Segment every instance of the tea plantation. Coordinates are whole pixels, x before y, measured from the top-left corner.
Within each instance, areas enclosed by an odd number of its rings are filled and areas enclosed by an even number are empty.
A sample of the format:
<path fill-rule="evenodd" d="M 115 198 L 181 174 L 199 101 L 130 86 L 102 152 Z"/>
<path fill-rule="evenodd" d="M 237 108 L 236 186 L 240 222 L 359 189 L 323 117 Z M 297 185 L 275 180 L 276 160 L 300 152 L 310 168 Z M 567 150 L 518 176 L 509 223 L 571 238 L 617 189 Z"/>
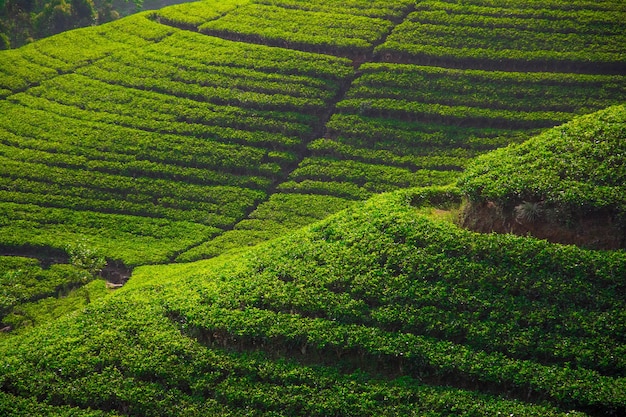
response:
<path fill-rule="evenodd" d="M 626 5 L 619 1 L 472 0 L 466 1 L 204 0 L 136 14 L 111 23 L 69 31 L 0 54 L 0 416 L 88 416 L 618 416 L 626 414 L 626 217 L 624 181 L 626 125 Z M 581 232 L 587 217 L 602 218 L 614 244 L 609 251 L 589 249 L 595 245 L 566 245 L 531 237 L 540 225 Z M 496 213 L 510 223 L 489 229 L 523 234 L 470 232 L 459 225 L 477 213 Z"/>

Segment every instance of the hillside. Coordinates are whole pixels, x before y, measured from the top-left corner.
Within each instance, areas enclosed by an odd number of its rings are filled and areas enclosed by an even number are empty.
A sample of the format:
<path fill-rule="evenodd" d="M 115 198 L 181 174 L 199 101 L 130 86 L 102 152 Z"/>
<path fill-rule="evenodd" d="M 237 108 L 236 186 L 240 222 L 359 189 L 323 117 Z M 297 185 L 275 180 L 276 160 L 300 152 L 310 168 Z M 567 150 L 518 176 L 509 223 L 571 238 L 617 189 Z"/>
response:
<path fill-rule="evenodd" d="M 477 158 L 466 171 L 460 181 L 460 187 L 472 202 L 466 209 L 466 225 L 474 230 L 527 233 L 556 242 L 577 244 L 595 248 L 612 249 L 626 248 L 626 141 L 626 107 L 622 105 L 609 108 L 593 114 L 578 118 L 557 128 L 551 129 L 519 145 L 512 145 Z"/>
<path fill-rule="evenodd" d="M 611 220 L 607 229 L 623 237 L 623 127 L 626 92 L 626 7 L 621 1 L 485 0 L 456 1 L 204 0 L 136 14 L 107 24 L 65 32 L 0 55 L 0 415 L 162 416 L 191 415 L 560 415 L 626 415 L 624 375 L 626 258 L 623 250 L 596 251 L 524 237 L 472 233 L 451 223 L 461 208 L 496 207 L 512 225 L 553 212 L 567 228 L 588 213 Z M 522 204 L 538 210 L 514 220 Z M 526 235 L 530 228 L 498 230 Z"/>
<path fill-rule="evenodd" d="M 140 267 L 122 289 L 76 314 L 1 343 L 3 355 L 0 377 L 2 411 L 16 407 L 16 416 L 34 409 L 46 414 L 75 415 L 302 415 L 311 416 L 338 415 L 488 415 L 545 416 L 622 415 L 626 409 L 625 355 L 626 303 L 626 254 L 622 252 L 594 252 L 511 235 L 479 235 L 430 217 L 418 205 L 455 196 L 451 189 L 418 189 L 380 196 L 287 237 L 263 244 L 239 256 L 186 264 Z"/>

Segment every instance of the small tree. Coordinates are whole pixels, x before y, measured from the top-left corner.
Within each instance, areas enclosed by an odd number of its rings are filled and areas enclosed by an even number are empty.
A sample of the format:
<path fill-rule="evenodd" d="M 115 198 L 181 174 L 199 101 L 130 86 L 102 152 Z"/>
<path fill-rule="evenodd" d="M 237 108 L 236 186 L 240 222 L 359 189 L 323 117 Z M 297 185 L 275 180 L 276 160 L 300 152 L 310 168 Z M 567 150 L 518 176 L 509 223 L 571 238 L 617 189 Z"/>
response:
<path fill-rule="evenodd" d="M 83 242 L 67 245 L 66 249 L 70 258 L 69 260 L 70 264 L 89 273 L 92 278 L 98 276 L 106 265 L 106 259 L 98 250 L 90 248 Z"/>

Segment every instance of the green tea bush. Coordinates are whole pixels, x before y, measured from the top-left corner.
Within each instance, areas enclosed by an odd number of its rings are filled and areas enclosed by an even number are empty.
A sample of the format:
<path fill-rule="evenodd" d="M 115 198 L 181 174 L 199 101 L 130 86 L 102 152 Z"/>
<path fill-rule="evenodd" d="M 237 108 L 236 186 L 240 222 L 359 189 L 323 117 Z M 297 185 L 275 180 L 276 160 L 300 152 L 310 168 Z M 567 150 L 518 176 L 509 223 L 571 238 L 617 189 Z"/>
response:
<path fill-rule="evenodd" d="M 459 182 L 461 188 L 472 201 L 490 200 L 502 205 L 512 207 L 524 201 L 542 203 L 545 208 L 555 207 L 569 212 L 603 210 L 612 210 L 621 219 L 626 211 L 626 205 L 624 184 L 626 180 L 624 138 L 626 134 L 626 107 L 622 105 L 609 108 L 590 115 L 584 116 L 534 137 L 523 144 L 510 146 L 479 157 L 465 172 Z"/>

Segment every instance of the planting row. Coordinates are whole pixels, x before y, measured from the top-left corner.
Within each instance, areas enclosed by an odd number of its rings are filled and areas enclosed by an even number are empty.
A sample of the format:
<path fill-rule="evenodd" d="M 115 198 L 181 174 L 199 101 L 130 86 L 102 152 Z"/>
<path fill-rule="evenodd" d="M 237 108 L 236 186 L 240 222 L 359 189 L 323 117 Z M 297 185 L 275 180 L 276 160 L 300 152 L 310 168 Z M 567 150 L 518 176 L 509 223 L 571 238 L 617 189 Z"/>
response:
<path fill-rule="evenodd" d="M 473 201 L 493 201 L 504 206 L 511 207 L 524 201 L 538 203 L 546 209 L 557 210 L 563 218 L 566 212 L 571 216 L 581 216 L 587 212 L 607 211 L 614 216 L 612 228 L 625 227 L 624 216 L 626 209 L 626 192 L 624 185 L 626 179 L 624 133 L 624 125 L 626 121 L 626 106 L 622 105 L 608 108 L 592 114 L 580 117 L 564 125 L 550 130 L 520 145 L 496 151 L 477 160 L 462 181 L 462 188 Z"/>
<path fill-rule="evenodd" d="M 520 119 L 527 112 L 554 112 L 556 122 L 561 119 L 560 113 L 587 114 L 620 102 L 626 91 L 626 76 L 568 74 L 503 72 L 472 70 L 457 70 L 444 68 L 409 65 L 377 64 L 363 64 L 359 69 L 362 74 L 352 85 L 346 97 L 352 99 L 394 99 L 400 102 L 415 102 L 453 106 L 467 106 L 520 112 Z"/>
<path fill-rule="evenodd" d="M 257 82 L 237 77 L 233 74 L 225 74 L 212 77 L 205 72 L 186 73 L 182 70 L 176 71 L 176 75 L 159 74 L 160 70 L 153 65 L 137 65 L 121 65 L 107 61 L 96 67 L 90 67 L 79 72 L 85 76 L 106 83 L 112 84 L 128 94 L 139 95 L 135 90 L 145 90 L 170 96 L 167 101 L 174 100 L 179 102 L 179 118 L 185 118 L 192 122 L 211 122 L 203 118 L 202 109 L 208 107 L 203 113 L 219 113 L 211 117 L 219 117 L 220 110 L 214 105 L 239 106 L 252 110 L 261 110 L 256 119 L 272 117 L 272 114 L 263 114 L 263 110 L 323 112 L 325 108 L 325 101 L 334 96 L 333 92 L 320 92 L 316 89 L 305 87 L 298 79 L 294 88 L 290 88 L 289 81 L 286 77 L 284 86 L 277 83 Z M 284 129 L 306 134 L 306 128 L 287 125 Z M 159 65 L 167 71 L 174 71 L 174 67 L 170 64 Z M 249 121 L 243 120 L 240 125 L 249 125 L 251 130 L 257 127 Z M 84 82 L 73 80 L 69 83 L 88 84 Z M 166 107 L 161 112 L 173 112 Z M 306 116 L 299 117 L 306 120 Z M 256 123 L 263 123 L 258 119 Z M 322 93 L 325 97 L 319 97 Z M 258 128 L 263 129 L 262 125 Z"/>
<path fill-rule="evenodd" d="M 309 1 L 275 0 L 245 1 L 241 0 L 218 5 L 215 1 L 171 6 L 155 13 L 154 18 L 164 23 L 189 29 L 197 29 L 206 34 L 228 38 L 329 54 L 345 55 L 352 57 L 361 56 L 370 51 L 377 42 L 391 30 L 394 21 L 405 16 L 413 2 L 409 0 L 401 0 L 392 2 L 374 1 L 376 2 L 356 1 L 339 4 L 329 1 L 315 2 Z"/>
<path fill-rule="evenodd" d="M 143 51 L 121 52 L 100 61 L 98 68 L 93 67 L 81 68 L 81 73 L 98 75 L 98 80 L 107 77 L 107 73 L 117 73 L 121 72 L 135 79 L 143 79 L 152 78 L 208 87 L 227 87 L 238 90 L 270 94 L 279 94 L 305 98 L 327 100 L 333 98 L 337 89 L 336 81 L 329 79 L 323 75 L 319 76 L 291 74 L 281 74 L 265 71 L 261 71 L 248 67 L 236 67 L 214 63 L 207 64 L 182 58 L 164 56 L 156 51 Z M 119 77 L 113 80 L 124 82 L 124 79 Z M 116 74 L 108 74 L 111 78 Z"/>
<path fill-rule="evenodd" d="M 176 260 L 186 262 L 201 259 L 214 257 L 227 252 L 236 252 L 265 241 L 278 237 L 327 217 L 352 205 L 352 199 L 366 199 L 372 193 L 355 185 L 347 183 L 340 184 L 327 181 L 317 183 L 318 189 L 311 185 L 304 188 L 300 185 L 308 185 L 306 181 L 299 183 L 288 181 L 280 184 L 277 192 L 271 195 L 268 200 L 262 203 L 247 217 L 236 224 L 232 230 L 227 231 L 211 240 L 189 250 L 181 254 Z M 348 192 L 342 192 L 345 188 Z"/>
<path fill-rule="evenodd" d="M 78 268 L 67 264 L 52 265 L 49 269 L 42 269 L 39 263 L 36 259 L 8 256 L 0 256 L 0 285 L 2 297 L 0 297 L 0 323 L 9 324 L 4 317 L 15 307 L 25 302 L 47 297 L 84 283 L 91 278 Z"/>
<path fill-rule="evenodd" d="M 128 115 L 104 111 L 94 111 L 71 105 L 67 105 L 51 100 L 24 93 L 14 95 L 10 97 L 11 102 L 35 110 L 39 110 L 50 115 L 71 118 L 83 122 L 116 125 L 150 132 L 186 136 L 192 136 L 192 141 L 201 138 L 229 144 L 243 144 L 249 146 L 263 147 L 276 150 L 293 148 L 301 142 L 297 137 L 263 131 L 255 131 L 243 130 L 226 127 L 181 121 L 158 120 L 158 114 L 155 115 L 155 119 L 146 119 L 132 114 Z M 131 112 L 131 107 L 120 106 L 115 108 L 121 112 Z M 64 99 L 75 100 L 68 92 L 58 99 Z M 34 94 L 40 93 L 45 94 L 43 90 L 33 90 Z M 97 102 L 92 104 L 97 108 Z M 136 112 L 141 113 L 141 109 Z"/>
<path fill-rule="evenodd" d="M 262 4 L 250 4 L 236 9 L 219 19 L 202 24 L 199 28 L 202 33 L 248 41 L 330 54 L 348 55 L 352 57 L 365 54 L 372 49 L 374 44 L 392 29 L 393 24 L 388 20 L 354 14 L 345 14 L 332 11 L 315 11 L 273 6 Z"/>
<path fill-rule="evenodd" d="M 422 375 L 454 375 L 461 379 L 493 383 L 526 393 L 529 388 L 562 406 L 620 411 L 626 403 L 623 393 L 626 364 L 624 360 L 624 283 L 620 281 L 626 269 L 625 254 L 588 251 L 505 235 L 476 235 L 447 224 L 417 217 L 405 203 L 419 196 L 409 192 L 368 203 L 365 209 L 337 216 L 291 238 L 263 246 L 234 269 L 229 279 L 216 272 L 217 285 L 209 271 L 199 300 L 190 301 L 172 313 L 192 332 L 199 332 L 210 341 L 224 337 L 273 351 L 283 349 L 313 350 L 321 355 L 336 353 L 337 357 L 358 353 L 385 363 L 399 359 L 407 373 Z"/>
<path fill-rule="evenodd" d="M 45 269 L 35 259 L 12 256 L 0 256 L 0 282 L 2 286 L 2 296 L 0 306 L 0 325 L 6 332 L 9 328 L 11 332 L 5 334 L 13 336 L 15 332 L 24 328 L 44 324 L 64 315 L 82 308 L 107 294 L 104 280 L 100 279 L 87 283 L 96 277 L 89 271 L 77 265 L 63 264 L 53 264 Z"/>
<path fill-rule="evenodd" d="M 159 41 L 172 34 L 175 29 L 153 22 L 147 18 L 145 14 L 139 14 L 104 26 L 83 28 L 67 32 L 30 44 L 18 49 L 12 50 L 0 51 L 0 97 L 5 97 L 17 91 L 22 91 L 32 85 L 54 77 L 60 73 L 69 72 L 122 49 L 144 47 L 152 43 Z"/>
<path fill-rule="evenodd" d="M 216 235 L 221 229 L 196 223 L 159 218 L 103 213 L 73 209 L 46 207 L 33 204 L 6 202 L 0 202 L 0 213 L 2 221 L 0 229 L 0 242 L 6 247 L 20 247 L 53 248 L 66 251 L 67 244 L 81 241 L 98 250 L 107 258 L 122 261 L 129 266 L 150 263 L 163 263 L 179 252 L 208 239 Z M 60 195 L 60 204 L 64 203 Z"/>
<path fill-rule="evenodd" d="M 389 150 L 400 156 L 409 155 L 416 155 L 420 156 L 450 154 L 471 157 L 475 156 L 478 151 L 504 146 L 513 141 L 518 142 L 528 137 L 534 130 L 529 131 L 494 128 L 478 128 L 422 122 L 412 122 L 388 118 L 363 116 L 359 114 L 349 114 L 335 113 L 327 124 L 329 137 L 346 144 L 359 148 L 366 148 L 376 150 Z"/>
<path fill-rule="evenodd" d="M 253 69 L 271 74 L 298 75 L 306 75 L 317 78 L 325 78 L 340 81 L 352 75 L 353 71 L 350 60 L 333 56 L 316 54 L 286 49 L 226 40 L 215 37 L 184 31 L 179 31 L 155 45 L 146 49 L 168 57 L 181 58 L 189 61 L 189 65 L 200 63 L 204 65 L 218 65 L 228 67 L 241 67 Z"/>
<path fill-rule="evenodd" d="M 564 33 L 579 33 L 603 35 L 612 35 L 621 32 L 621 28 L 624 11 L 592 10 L 588 9 L 568 10 L 544 8 L 527 8 L 480 6 L 465 4 L 453 4 L 442 1 L 422 1 L 417 5 L 417 9 L 420 13 L 413 16 L 423 23 L 461 25 L 481 27 L 498 28 L 508 27 L 526 31 Z"/>
<path fill-rule="evenodd" d="M 309 144 L 309 149 L 319 156 L 334 159 L 368 163 L 407 168 L 415 170 L 421 169 L 444 170 L 462 170 L 478 152 L 459 148 L 446 150 L 434 148 L 427 149 L 421 148 L 411 153 L 409 149 L 405 152 L 400 153 L 385 149 L 377 149 L 365 148 L 349 144 L 346 140 L 319 139 Z"/>
<path fill-rule="evenodd" d="M 316 0 L 312 1 L 292 0 L 254 0 L 254 3 L 282 7 L 288 9 L 294 9 L 310 11 L 317 11 L 338 14 L 345 14 L 370 17 L 374 17 L 392 20 L 403 17 L 405 11 L 414 3 L 410 0 L 396 0 L 392 1 L 376 0 L 371 1 L 365 0 L 355 0 L 345 1 L 340 4 L 333 0 Z"/>
<path fill-rule="evenodd" d="M 47 152 L 38 156 L 42 160 L 52 158 L 67 165 L 82 164 L 90 169 L 140 176 L 145 176 L 178 180 L 183 179 L 187 182 L 244 186 L 263 189 L 269 185 L 267 177 L 280 172 L 280 167 L 291 163 L 296 156 L 285 152 L 272 152 L 259 148 L 237 144 L 229 144 L 188 136 L 170 135 L 101 123 L 84 121 L 56 115 L 52 113 L 3 102 L 0 106 L 4 116 L 3 125 L 0 129 L 0 143 L 17 149 Z"/>
<path fill-rule="evenodd" d="M 32 411 L 57 415 L 98 416 L 129 413 L 136 416 L 164 415 L 185 416 L 191 411 L 202 415 L 281 416 L 325 416 L 332 415 L 355 416 L 442 415 L 464 413 L 476 415 L 490 415 L 502 412 L 519 416 L 563 416 L 585 417 L 583 413 L 573 411 L 567 414 L 550 405 L 535 405 L 455 388 L 431 386 L 410 377 L 386 380 L 363 371 L 332 366 L 310 365 L 258 353 L 241 353 L 223 349 L 206 347 L 185 336 L 162 315 L 163 307 L 158 304 L 179 300 L 164 299 L 161 293 L 163 289 L 171 296 L 167 286 L 157 291 L 147 288 L 143 290 L 145 298 L 140 301 L 137 293 L 128 294 L 131 299 L 117 302 L 110 298 L 100 306 L 92 304 L 77 322 L 64 321 L 24 337 L 21 345 L 14 344 L 6 349 L 5 365 L 0 372 L 0 380 L 7 393 L 0 394 L 0 410 L 8 409 L 11 416 Z M 187 296 L 194 296 L 186 287 L 176 285 L 176 290 Z M 33 398 L 46 398 L 37 403 Z M 58 349 L 63 349 L 63 354 L 56 354 Z"/>
<path fill-rule="evenodd" d="M 618 11 L 625 12 L 626 8 L 623 3 L 617 1 L 607 0 L 600 1 L 580 0 L 573 0 L 566 3 L 559 0 L 550 0 L 542 1 L 540 5 L 540 10 L 535 0 L 521 0 L 517 1 L 505 0 L 464 0 L 462 5 L 473 6 L 477 6 L 514 9 L 536 10 L 563 11 L 573 12 L 580 11 L 606 11 L 611 12 Z M 459 4 L 457 0 L 441 0 L 440 3 Z"/>
<path fill-rule="evenodd" d="M 586 16 L 581 21 L 573 17 L 569 21 L 530 13 L 522 17 L 509 17 L 508 8 L 514 14 L 523 6 L 507 4 L 501 5 L 479 2 L 483 6 L 496 6 L 496 8 L 467 6 L 466 10 L 449 10 L 448 2 L 427 2 L 424 9 L 419 8 L 402 23 L 395 28 L 384 44 L 376 48 L 376 52 L 385 60 L 406 60 L 429 65 L 433 63 L 464 67 L 481 67 L 493 69 L 551 70 L 564 71 L 573 70 L 593 73 L 600 72 L 622 73 L 625 65 L 621 46 L 625 40 L 620 23 L 626 14 L 625 10 L 592 10 L 578 9 L 574 15 Z M 589 29 L 586 23 L 590 19 L 594 28 L 602 28 L 597 30 Z"/>
<path fill-rule="evenodd" d="M 453 171 L 421 170 L 413 171 L 409 169 L 378 164 L 372 164 L 350 160 L 339 160 L 331 158 L 311 157 L 303 160 L 295 170 L 290 173 L 288 180 L 298 181 L 309 180 L 325 182 L 326 181 L 351 184 L 362 188 L 372 193 L 377 193 L 410 187 L 448 184 L 454 180 L 457 174 Z M 329 190 L 333 188 L 329 183 Z"/>
<path fill-rule="evenodd" d="M 593 76 L 570 74 L 557 76 L 549 73 L 532 74 L 460 70 L 397 64 L 381 64 L 364 64 L 360 69 L 363 73 L 355 81 L 346 95 L 346 99 L 338 104 L 339 111 L 358 114 L 390 116 L 400 118 L 447 121 L 452 124 L 501 125 L 509 128 L 517 126 L 524 128 L 554 126 L 572 118 L 570 113 L 581 114 L 594 111 L 619 102 L 626 89 L 626 78 L 622 76 Z"/>
<path fill-rule="evenodd" d="M 162 8 L 156 11 L 151 17 L 161 23 L 170 25 L 190 30 L 194 30 L 199 26 L 211 20 L 219 18 L 230 11 L 238 7 L 248 4 L 249 0 L 205 0 L 188 3 L 175 5 Z"/>
<path fill-rule="evenodd" d="M 277 137 L 283 136 L 285 142 L 299 142 L 298 136 L 306 136 L 311 127 L 298 122 L 298 116 L 289 113 L 246 110 L 231 106 L 220 106 L 165 94 L 148 91 L 139 91 L 92 80 L 80 75 L 73 74 L 59 77 L 45 82 L 40 86 L 10 97 L 9 100 L 27 105 L 44 106 L 46 101 L 59 108 L 77 108 L 76 114 L 88 118 L 91 113 L 94 121 L 100 120 L 113 122 L 115 116 L 119 116 L 121 120 L 143 120 L 143 125 L 150 126 L 152 121 L 156 126 L 169 124 L 167 122 L 205 126 L 218 126 L 227 129 L 245 130 L 254 133 L 266 134 L 275 133 Z M 297 137 L 288 137 L 289 133 Z M 279 132 L 284 131 L 287 135 Z"/>

